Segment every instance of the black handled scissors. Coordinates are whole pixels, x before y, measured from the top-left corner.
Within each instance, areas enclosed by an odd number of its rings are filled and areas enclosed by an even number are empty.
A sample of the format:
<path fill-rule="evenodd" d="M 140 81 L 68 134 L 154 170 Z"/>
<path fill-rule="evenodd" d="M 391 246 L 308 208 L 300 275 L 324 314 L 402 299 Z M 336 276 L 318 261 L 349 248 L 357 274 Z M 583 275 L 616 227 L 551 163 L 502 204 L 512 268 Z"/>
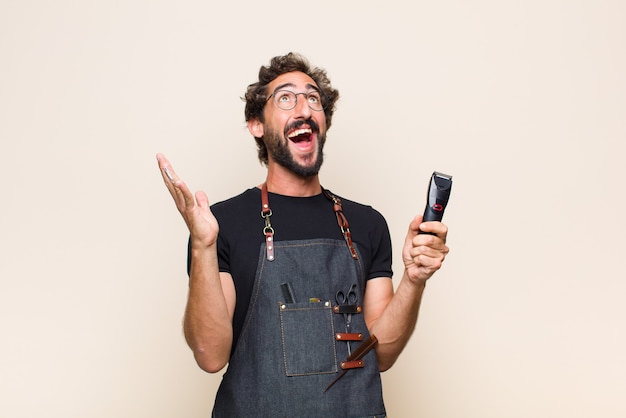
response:
<path fill-rule="evenodd" d="M 354 305 L 356 309 L 356 304 L 358 299 L 356 291 L 356 285 L 357 284 L 353 283 L 348 290 L 347 294 L 342 290 L 338 290 L 336 293 L 336 301 L 338 305 L 343 306 L 347 306 Z M 346 322 L 346 332 L 350 334 L 350 328 L 352 316 L 352 313 L 344 313 L 343 315 Z M 349 340 L 347 343 L 348 353 L 350 356 L 351 352 L 351 348 Z"/>
<path fill-rule="evenodd" d="M 354 282 L 350 287 L 347 293 L 343 293 L 345 292 L 339 289 L 336 293 L 336 302 L 340 305 L 355 305 L 358 299 L 355 289 L 356 289 L 356 285 Z"/>

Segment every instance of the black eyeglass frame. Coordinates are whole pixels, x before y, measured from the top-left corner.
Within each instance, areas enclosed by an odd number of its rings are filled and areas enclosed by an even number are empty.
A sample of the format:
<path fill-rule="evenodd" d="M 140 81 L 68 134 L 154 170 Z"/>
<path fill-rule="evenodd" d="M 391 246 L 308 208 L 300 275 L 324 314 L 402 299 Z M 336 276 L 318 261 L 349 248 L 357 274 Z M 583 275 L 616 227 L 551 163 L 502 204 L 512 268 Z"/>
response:
<path fill-rule="evenodd" d="M 316 92 L 319 96 L 320 102 L 320 109 L 316 109 L 311 107 L 311 103 L 307 100 L 307 104 L 311 110 L 316 111 L 325 111 L 326 109 L 325 101 L 326 97 L 323 92 L 323 91 L 315 89 L 310 91 L 297 93 L 287 89 L 280 89 L 275 91 L 266 98 L 266 103 L 274 96 L 274 103 L 279 109 L 288 111 L 293 109 L 297 106 L 298 100 L 298 95 L 304 95 L 306 99 L 308 99 L 308 95 Z M 294 102 L 292 107 L 288 108 L 281 107 L 278 103 L 276 98 L 276 94 L 282 92 L 287 92 L 293 94 L 295 98 Z"/>

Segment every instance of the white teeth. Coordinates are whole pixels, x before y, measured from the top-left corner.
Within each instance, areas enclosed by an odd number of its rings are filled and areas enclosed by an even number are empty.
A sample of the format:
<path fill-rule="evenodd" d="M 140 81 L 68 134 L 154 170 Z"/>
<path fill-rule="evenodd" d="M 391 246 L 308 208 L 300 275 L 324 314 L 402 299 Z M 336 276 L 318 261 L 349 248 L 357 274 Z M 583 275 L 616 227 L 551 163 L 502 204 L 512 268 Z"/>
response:
<path fill-rule="evenodd" d="M 300 135 L 307 134 L 307 133 L 311 135 L 312 131 L 311 129 L 299 129 L 289 134 L 289 138 L 292 138 Z"/>

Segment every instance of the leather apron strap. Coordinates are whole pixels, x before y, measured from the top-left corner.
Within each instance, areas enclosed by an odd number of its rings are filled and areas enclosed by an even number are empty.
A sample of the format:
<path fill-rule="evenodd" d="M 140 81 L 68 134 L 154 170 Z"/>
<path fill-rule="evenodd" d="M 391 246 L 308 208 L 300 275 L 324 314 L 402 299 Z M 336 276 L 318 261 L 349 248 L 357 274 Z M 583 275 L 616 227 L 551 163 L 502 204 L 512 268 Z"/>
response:
<path fill-rule="evenodd" d="M 268 261 L 273 261 L 275 256 L 273 241 L 274 230 L 271 224 L 270 219 L 272 212 L 269 203 L 267 184 L 263 183 L 261 190 L 261 198 L 262 202 L 261 217 L 265 220 L 265 225 L 263 231 L 266 241 L 266 255 Z M 333 204 L 333 209 L 336 215 L 338 224 L 350 252 L 352 258 L 358 261 L 358 254 L 354 246 L 348 221 L 342 210 L 342 205 L 341 200 L 326 189 L 322 188 L 324 194 Z"/>

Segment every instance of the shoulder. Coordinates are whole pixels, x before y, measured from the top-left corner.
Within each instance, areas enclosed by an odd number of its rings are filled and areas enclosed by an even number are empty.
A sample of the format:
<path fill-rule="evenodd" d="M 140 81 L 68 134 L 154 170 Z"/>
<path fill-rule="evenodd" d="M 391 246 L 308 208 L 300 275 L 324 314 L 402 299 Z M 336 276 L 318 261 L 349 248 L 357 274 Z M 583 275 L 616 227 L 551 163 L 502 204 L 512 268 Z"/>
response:
<path fill-rule="evenodd" d="M 237 195 L 225 200 L 215 203 L 211 205 L 211 211 L 217 220 L 220 228 L 220 236 L 231 235 L 235 238 L 238 234 L 247 233 L 251 230 L 256 230 L 261 227 L 259 224 L 262 220 L 260 215 L 261 211 L 260 189 L 253 187 Z"/>
<path fill-rule="evenodd" d="M 369 204 L 362 203 L 352 200 L 346 198 L 341 195 L 335 194 L 330 190 L 328 191 L 340 200 L 342 204 L 342 211 L 348 216 L 356 217 L 360 220 L 369 222 L 373 222 L 378 225 L 386 225 L 386 219 L 379 211 Z"/>
<path fill-rule="evenodd" d="M 244 191 L 238 195 L 232 197 L 228 199 L 220 201 L 211 205 L 211 209 L 214 211 L 226 211 L 235 209 L 239 208 L 243 205 L 246 205 L 260 202 L 260 191 L 257 187 L 253 187 Z"/>
<path fill-rule="evenodd" d="M 211 210 L 215 216 L 219 221 L 236 218 L 243 216 L 248 216 L 252 213 L 260 212 L 261 206 L 260 191 L 257 187 L 252 187 L 235 196 L 225 200 L 215 203 L 211 205 Z"/>
<path fill-rule="evenodd" d="M 340 199 L 342 204 L 342 210 L 348 221 L 353 237 L 358 241 L 365 241 L 374 246 L 383 245 L 390 245 L 390 231 L 386 220 L 382 213 L 369 204 L 362 203 L 346 198 L 341 195 L 335 194 L 328 190 L 336 197 Z"/>
<path fill-rule="evenodd" d="M 392 277 L 393 273 L 391 266 L 392 260 L 392 249 L 390 233 L 386 220 L 380 212 L 370 205 L 358 202 L 345 198 L 340 195 L 334 195 L 341 200 L 343 212 L 349 223 L 353 240 L 358 244 L 360 250 L 364 257 L 364 262 L 366 271 L 367 279 L 379 277 Z"/>

